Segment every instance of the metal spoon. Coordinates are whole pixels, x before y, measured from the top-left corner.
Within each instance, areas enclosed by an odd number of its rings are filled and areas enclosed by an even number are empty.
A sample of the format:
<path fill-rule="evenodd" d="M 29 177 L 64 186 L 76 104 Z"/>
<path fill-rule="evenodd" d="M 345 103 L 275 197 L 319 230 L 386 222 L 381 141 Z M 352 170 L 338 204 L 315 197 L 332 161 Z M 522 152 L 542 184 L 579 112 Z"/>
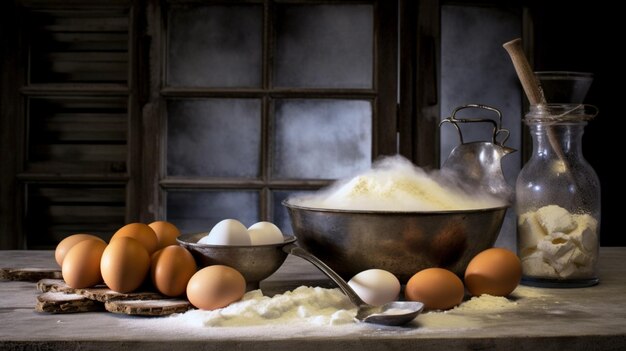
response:
<path fill-rule="evenodd" d="M 413 320 L 424 308 L 424 304 L 420 302 L 406 301 L 398 301 L 390 302 L 381 306 L 373 306 L 365 303 L 347 283 L 335 272 L 322 261 L 302 248 L 294 244 L 289 244 L 283 247 L 283 250 L 289 254 L 300 257 L 310 262 L 337 284 L 338 286 L 350 300 L 358 309 L 355 318 L 361 322 L 365 322 L 386 325 L 403 325 Z"/>

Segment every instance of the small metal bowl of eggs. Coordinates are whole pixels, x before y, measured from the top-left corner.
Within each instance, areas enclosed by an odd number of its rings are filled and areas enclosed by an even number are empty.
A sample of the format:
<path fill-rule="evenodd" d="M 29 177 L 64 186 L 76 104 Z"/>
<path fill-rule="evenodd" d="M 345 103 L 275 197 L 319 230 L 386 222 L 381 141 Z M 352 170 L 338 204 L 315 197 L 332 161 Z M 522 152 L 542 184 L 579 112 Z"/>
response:
<path fill-rule="evenodd" d="M 274 273 L 283 264 L 288 254 L 282 250 L 283 246 L 296 242 L 295 236 L 283 235 L 274 225 L 268 222 L 260 222 L 247 229 L 236 220 L 224 220 L 216 225 L 209 233 L 205 232 L 181 235 L 177 239 L 178 243 L 190 251 L 194 257 L 199 268 L 214 265 L 224 265 L 232 267 L 241 273 L 246 281 L 248 291 L 259 288 L 259 283 Z"/>

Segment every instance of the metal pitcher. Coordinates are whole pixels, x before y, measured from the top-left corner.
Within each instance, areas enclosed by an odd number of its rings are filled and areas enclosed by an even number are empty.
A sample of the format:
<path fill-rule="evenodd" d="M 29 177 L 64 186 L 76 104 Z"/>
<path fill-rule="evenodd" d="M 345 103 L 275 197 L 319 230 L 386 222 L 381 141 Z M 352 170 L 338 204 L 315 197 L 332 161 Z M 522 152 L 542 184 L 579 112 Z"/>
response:
<path fill-rule="evenodd" d="M 502 128 L 502 113 L 497 109 L 489 106 L 477 104 L 469 104 L 455 109 L 450 117 L 445 118 L 440 122 L 439 127 L 446 123 L 450 124 L 455 127 L 459 135 L 460 143 L 453 149 L 441 168 L 443 175 L 447 178 L 456 179 L 462 183 L 463 187 L 476 191 L 487 193 L 511 201 L 513 194 L 513 188 L 506 182 L 501 165 L 502 158 L 516 150 L 504 145 L 510 134 L 509 130 Z M 492 125 L 493 129 L 491 141 L 464 142 L 460 123 L 486 123 Z M 497 116 L 496 120 L 489 118 L 456 118 L 457 113 L 466 109 L 477 109 L 493 113 Z"/>

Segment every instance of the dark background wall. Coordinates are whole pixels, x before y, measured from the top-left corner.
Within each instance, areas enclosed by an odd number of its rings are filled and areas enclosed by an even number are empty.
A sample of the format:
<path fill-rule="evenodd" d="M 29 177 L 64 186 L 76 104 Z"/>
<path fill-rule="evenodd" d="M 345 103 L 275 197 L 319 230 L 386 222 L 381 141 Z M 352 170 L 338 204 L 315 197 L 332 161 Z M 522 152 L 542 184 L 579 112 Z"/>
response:
<path fill-rule="evenodd" d="M 617 52 L 623 50 L 622 44 L 624 40 L 619 33 L 623 33 L 626 22 L 620 12 L 613 8 L 597 2 L 559 2 L 544 1 L 534 5 L 535 33 L 535 70 L 565 70 L 591 72 L 596 76 L 585 102 L 599 107 L 600 113 L 587 127 L 583 141 L 583 150 L 585 157 L 598 173 L 602 188 L 602 199 L 601 240 L 603 246 L 626 246 L 626 237 L 619 228 L 621 206 L 611 205 L 620 203 L 621 186 L 617 183 L 620 178 L 618 168 L 624 159 L 622 145 L 617 144 L 623 139 L 624 117 L 624 102 L 623 85 L 625 77 L 623 66 L 624 58 Z"/>
<path fill-rule="evenodd" d="M 511 2 L 454 0 L 456 1 L 441 1 L 442 5 L 453 4 L 492 7 L 510 7 L 515 9 L 514 16 L 521 16 L 521 6 L 530 6 L 534 25 L 534 49 L 533 56 L 536 70 L 566 70 L 591 72 L 595 74 L 595 80 L 586 102 L 598 106 L 600 110 L 599 116 L 589 124 L 584 140 L 584 152 L 586 157 L 598 173 L 602 184 L 603 207 L 602 212 L 602 246 L 626 246 L 626 237 L 616 230 L 620 207 L 608 205 L 612 203 L 619 203 L 620 186 L 616 183 L 620 176 L 612 177 L 622 159 L 621 148 L 617 146 L 624 118 L 621 114 L 621 86 L 624 74 L 620 67 L 623 60 L 617 53 L 615 48 L 624 40 L 617 36 L 623 31 L 624 23 L 618 10 L 592 2 L 580 4 L 557 1 L 519 0 Z M 6 227 L 10 227 L 7 233 L 20 233 L 20 215 L 13 215 L 26 207 L 22 202 L 21 185 L 16 183 L 15 174 L 5 171 L 12 168 L 18 169 L 17 163 L 20 156 L 16 154 L 14 145 L 24 145 L 17 135 L 15 126 L 21 124 L 22 112 L 20 99 L 29 93 L 20 90 L 19 78 L 24 74 L 22 65 L 27 61 L 18 54 L 19 23 L 27 19 L 11 14 L 18 14 L 16 0 L 1 4 L 0 19 L 0 62 L 3 66 L 0 111 L 2 110 L 0 148 L 0 158 L 4 172 L 0 173 L 0 231 Z M 152 184 L 157 181 L 157 177 L 145 177 L 140 179 L 136 172 L 129 176 L 138 186 L 127 188 L 136 192 L 126 197 L 126 177 L 115 174 L 118 178 L 112 186 L 110 175 L 92 180 L 104 184 L 104 193 L 111 193 L 109 186 L 117 187 L 116 195 L 107 201 L 115 204 L 110 207 L 120 223 L 138 217 L 140 204 L 144 204 L 143 212 L 158 198 L 151 190 L 159 187 Z M 441 2 L 423 0 L 421 4 L 430 4 L 433 10 L 429 17 L 422 14 L 420 21 L 429 22 L 432 28 L 438 27 L 436 12 Z M 132 122 L 133 133 L 125 133 L 126 129 L 119 129 L 123 139 L 130 134 L 135 138 L 128 143 L 138 146 L 142 139 L 137 124 Z M 388 29 L 385 38 L 389 38 L 389 32 L 394 33 L 398 23 L 392 10 L 385 18 L 390 18 L 382 28 Z M 71 193 L 77 185 L 71 178 L 65 180 L 68 185 L 61 189 L 63 193 Z M 499 38 L 495 49 L 500 53 L 502 61 L 509 66 L 509 61 L 500 46 L 500 42 L 506 39 Z M 152 165 L 147 169 L 158 169 L 156 156 L 143 163 Z M 132 109 L 128 115 L 123 117 L 135 121 L 139 120 L 137 111 Z M 85 198 L 94 199 L 90 184 L 82 186 L 86 189 Z M 391 136 L 389 145 L 395 145 L 393 128 L 386 128 Z M 29 194 L 35 194 L 37 190 L 50 190 L 44 186 L 29 189 Z M 123 27 L 124 35 L 142 32 Z M 37 181 L 38 174 L 33 173 L 35 178 L 21 178 L 22 182 Z M 161 139 L 147 140 L 146 145 L 153 147 Z M 394 60 L 394 55 L 387 55 L 391 57 L 388 61 L 377 63 L 384 67 Z M 160 85 L 154 84 L 151 91 L 159 96 Z M 395 111 L 395 95 L 387 105 L 393 107 L 388 111 Z M 133 2 L 124 0 L 110 0 L 106 4 Z M 114 16 L 125 18 L 126 12 L 114 11 Z M 138 153 L 129 158 L 136 162 L 142 161 Z M 63 3 L 63 0 L 39 0 L 40 3 L 52 2 Z M 97 95 L 92 101 L 99 102 L 108 98 Z M 142 196 L 134 196 L 139 188 L 146 189 Z M 390 40 L 384 40 L 380 42 L 396 43 L 395 33 Z M 126 171 L 126 167 L 116 167 L 111 172 Z M 389 8 L 394 9 L 394 2 L 382 2 Z M 396 50 L 380 48 L 381 52 L 390 53 Z M 147 65 L 149 60 L 139 59 L 140 65 Z M 427 58 L 427 45 L 420 51 Z M 148 128 L 151 132 L 157 129 L 154 123 Z M 427 123 L 421 123 L 419 131 L 430 130 L 422 127 Z M 460 83 L 460 78 L 455 74 L 455 83 Z M 445 109 L 449 109 L 455 104 L 446 104 Z M 103 77 L 110 80 L 111 75 L 107 73 Z M 391 125 L 390 123 L 381 123 L 379 127 Z M 418 139 L 428 141 L 427 146 L 433 138 Z M 493 56 L 486 55 L 488 60 L 494 60 Z M 162 203 L 158 205 L 163 210 L 166 206 Z M 71 216 L 75 215 L 74 211 L 67 211 Z M 283 191 L 277 199 L 287 194 Z M 85 211 L 91 218 L 93 212 Z M 380 77 L 386 77 L 383 69 Z M 381 91 L 393 91 L 392 87 Z M 158 61 L 152 66 L 160 67 Z M 58 181 L 53 174 L 50 179 Z M 40 235 L 41 231 L 35 230 L 36 235 Z M 0 236 L 0 247 L 4 243 Z M 412 138 L 404 138 L 412 143 Z M 108 216 L 104 222 L 110 223 Z M 3 193 L 8 189 L 9 196 Z M 153 68 L 152 73 L 160 71 Z M 150 17 L 154 22 L 159 19 Z M 82 75 L 74 78 L 86 78 Z M 395 117 L 395 112 L 388 115 Z M 158 82 L 160 77 L 152 80 Z M 162 52 L 156 48 L 154 52 Z M 122 70 L 122 78 L 126 76 Z M 104 60 L 108 65 L 110 60 Z M 122 154 L 122 160 L 127 157 Z"/>

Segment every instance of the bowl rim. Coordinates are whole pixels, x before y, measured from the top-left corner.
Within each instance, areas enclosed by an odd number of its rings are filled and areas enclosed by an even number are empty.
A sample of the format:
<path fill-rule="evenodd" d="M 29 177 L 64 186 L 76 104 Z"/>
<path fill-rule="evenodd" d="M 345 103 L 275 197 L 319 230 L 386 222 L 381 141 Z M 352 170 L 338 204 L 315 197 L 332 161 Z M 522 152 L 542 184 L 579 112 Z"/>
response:
<path fill-rule="evenodd" d="M 284 239 L 282 243 L 269 244 L 257 245 L 220 245 L 204 244 L 182 240 L 183 236 L 185 238 L 200 234 L 208 235 L 208 232 L 197 232 L 195 233 L 190 233 L 182 234 L 176 238 L 177 242 L 181 245 L 185 245 L 193 247 L 202 248 L 221 249 L 244 248 L 248 248 L 253 249 L 253 248 L 276 247 L 281 247 L 288 244 L 295 242 L 297 239 L 295 235 L 289 235 L 283 234 L 283 239 Z"/>
<path fill-rule="evenodd" d="M 509 209 L 512 205 L 506 205 L 494 207 L 473 209 L 452 210 L 434 211 L 406 211 L 384 210 L 352 210 L 342 209 L 320 208 L 297 205 L 289 202 L 289 199 L 285 199 L 280 203 L 284 206 L 288 208 L 318 212 L 336 213 L 357 214 L 367 214 L 374 215 L 378 214 L 395 215 L 437 215 L 454 214 L 477 213 L 490 212 Z"/>

